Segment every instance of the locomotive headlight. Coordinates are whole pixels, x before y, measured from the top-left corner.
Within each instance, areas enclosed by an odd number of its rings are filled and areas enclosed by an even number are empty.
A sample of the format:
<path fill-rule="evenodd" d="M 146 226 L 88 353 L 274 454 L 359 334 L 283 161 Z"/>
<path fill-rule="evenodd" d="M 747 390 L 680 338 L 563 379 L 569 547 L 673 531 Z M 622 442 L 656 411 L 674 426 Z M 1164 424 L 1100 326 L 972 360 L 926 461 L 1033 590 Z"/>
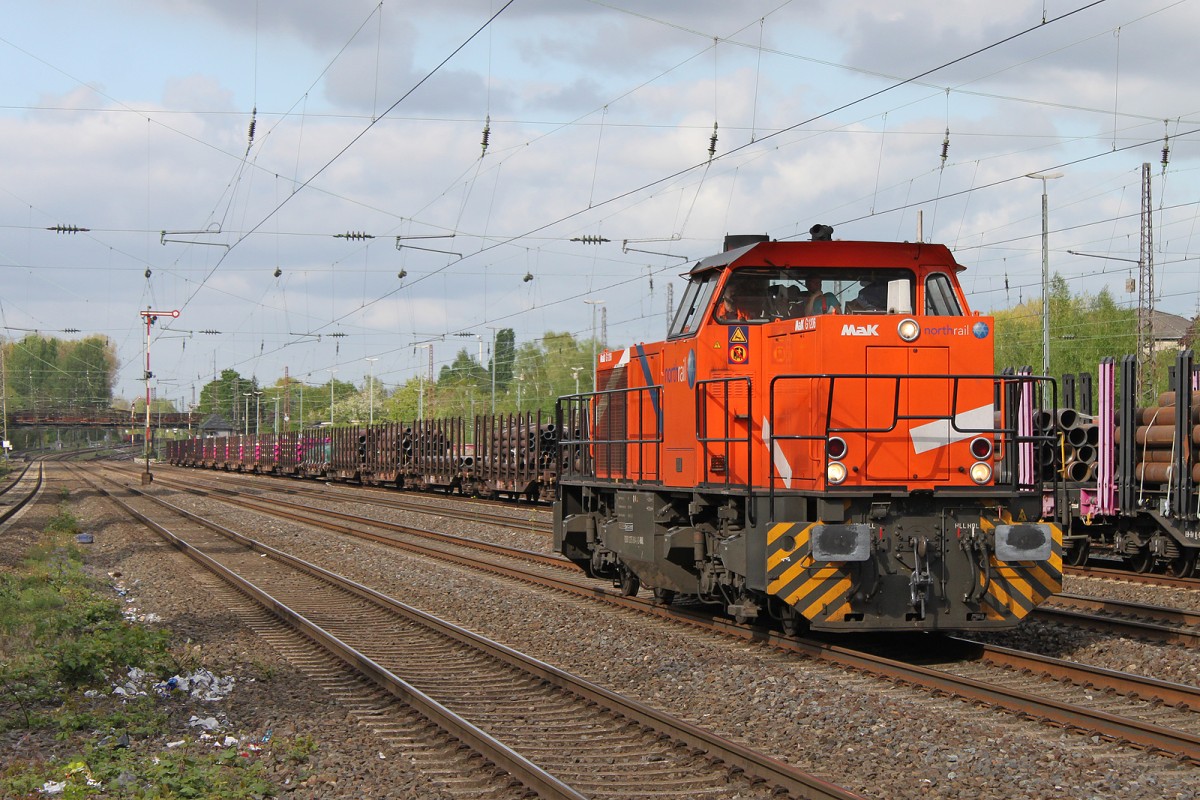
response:
<path fill-rule="evenodd" d="M 910 342 L 914 341 L 920 336 L 920 327 L 918 322 L 911 318 L 906 318 L 899 322 L 897 328 L 898 334 L 903 341 Z"/>
<path fill-rule="evenodd" d="M 982 485 L 988 483 L 992 477 L 992 467 L 988 464 L 984 462 L 976 462 L 971 467 L 969 473 L 972 480 L 977 484 Z"/>
<path fill-rule="evenodd" d="M 847 452 L 847 445 L 844 439 L 835 436 L 828 439 L 826 445 L 826 453 L 831 460 L 838 461 L 844 458 Z"/>
<path fill-rule="evenodd" d="M 844 464 L 840 462 L 835 461 L 829 463 L 827 467 L 827 481 L 834 485 L 842 483 L 847 478 L 847 470 Z"/>

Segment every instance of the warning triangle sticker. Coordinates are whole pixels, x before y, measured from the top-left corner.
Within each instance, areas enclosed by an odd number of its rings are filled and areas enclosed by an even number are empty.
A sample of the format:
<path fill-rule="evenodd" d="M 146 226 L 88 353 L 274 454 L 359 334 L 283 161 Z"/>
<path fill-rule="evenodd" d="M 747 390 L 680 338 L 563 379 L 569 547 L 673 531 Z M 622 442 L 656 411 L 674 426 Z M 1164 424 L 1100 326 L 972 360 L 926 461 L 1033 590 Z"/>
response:
<path fill-rule="evenodd" d="M 748 343 L 748 334 L 746 326 L 736 326 L 732 328 L 729 339 L 729 343 Z"/>

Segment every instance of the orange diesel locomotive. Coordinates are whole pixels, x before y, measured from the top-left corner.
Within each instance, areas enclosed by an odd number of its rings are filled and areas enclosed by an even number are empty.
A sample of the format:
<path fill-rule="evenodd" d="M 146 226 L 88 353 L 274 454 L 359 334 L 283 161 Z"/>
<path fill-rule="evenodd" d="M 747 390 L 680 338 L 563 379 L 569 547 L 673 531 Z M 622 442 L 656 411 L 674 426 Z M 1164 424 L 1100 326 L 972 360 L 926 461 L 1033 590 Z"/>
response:
<path fill-rule="evenodd" d="M 814 226 L 810 242 L 771 242 L 765 237 L 728 237 L 725 252 L 697 262 L 666 340 L 599 355 L 596 391 L 560 399 L 558 411 L 562 470 L 555 519 L 555 547 L 594 576 L 610 578 L 629 595 L 646 583 L 663 603 L 683 594 L 718 606 L 741 621 L 774 618 L 787 631 L 967 630 L 1009 628 L 1061 587 L 1062 532 L 1043 515 L 1043 498 L 1056 490 L 1041 481 L 1035 458 L 1058 434 L 1032 422 L 1057 405 L 1053 381 L 1025 374 L 993 374 L 993 320 L 970 311 L 956 276 L 961 269 L 945 245 L 832 241 L 827 226 Z"/>

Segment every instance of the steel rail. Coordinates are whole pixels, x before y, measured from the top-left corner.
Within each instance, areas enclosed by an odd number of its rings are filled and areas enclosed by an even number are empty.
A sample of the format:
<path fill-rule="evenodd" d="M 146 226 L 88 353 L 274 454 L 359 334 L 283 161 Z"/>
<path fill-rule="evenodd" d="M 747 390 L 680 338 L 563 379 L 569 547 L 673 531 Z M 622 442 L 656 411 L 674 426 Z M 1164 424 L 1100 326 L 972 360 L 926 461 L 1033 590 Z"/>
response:
<path fill-rule="evenodd" d="M 1065 574 L 1092 579 L 1109 579 L 1129 583 L 1140 583 L 1172 588 L 1182 588 L 1194 590 L 1200 589 L 1200 578 L 1174 577 L 1157 573 L 1141 573 L 1126 569 L 1118 569 L 1094 566 L 1084 567 L 1077 567 L 1065 566 L 1064 570 Z"/>
<path fill-rule="evenodd" d="M 585 796 L 547 773 L 538 766 L 365 655 L 326 631 L 252 583 L 244 579 L 108 491 L 84 477 L 86 482 L 129 514 L 165 539 L 173 546 L 284 620 L 384 689 L 425 716 L 447 733 L 471 747 L 542 797 L 566 800 L 588 800 Z M 122 487 L 131 492 L 144 497 L 194 522 L 221 533 L 258 552 L 269 554 L 341 585 L 354 583 L 321 568 L 290 556 L 131 487 Z M 358 591 L 372 592 L 364 586 L 353 584 Z"/>
<path fill-rule="evenodd" d="M 1139 638 L 1194 647 L 1200 645 L 1200 613 L 1191 611 L 1111 599 L 1094 598 L 1071 594 L 1058 594 L 1032 612 L 1037 618 L 1052 621 L 1059 621 L 1069 624 Z"/>
<path fill-rule="evenodd" d="M 1076 684 L 1115 688 L 1124 694 L 1176 708 L 1189 708 L 1200 712 L 1200 688 L 1153 678 L 1021 651 L 995 645 L 979 643 L 968 639 L 960 639 L 966 644 L 977 648 L 981 658 L 991 663 L 1011 669 L 1040 675 L 1057 680 L 1068 680 Z"/>
<path fill-rule="evenodd" d="M 415 502 L 397 497 L 395 492 L 371 487 L 362 487 L 352 492 L 340 492 L 341 484 L 332 484 L 328 487 L 335 490 L 330 492 L 310 487 L 276 487 L 245 479 L 244 474 L 238 474 L 241 479 L 241 485 L 270 492 L 317 497 L 333 502 L 353 502 L 362 503 L 364 499 L 363 490 L 367 491 L 371 504 L 408 512 L 432 515 L 444 515 L 447 508 L 430 503 Z M 522 531 L 548 534 L 552 533 L 552 523 L 531 518 L 520 519 L 506 515 L 482 510 L 455 509 L 454 515 L 459 519 L 500 525 Z M 461 496 L 453 498 L 463 503 L 478 504 L 490 504 L 494 502 Z M 212 487 L 213 491 L 234 493 L 234 490 L 222 487 Z M 549 509 L 530 506 L 529 510 L 545 513 Z M 229 482 L 230 478 L 222 477 L 219 482 Z M 195 487 L 196 483 L 190 483 L 189 487 Z"/>
<path fill-rule="evenodd" d="M 44 482 L 44 469 L 42 464 L 38 463 L 34 487 L 20 499 L 7 508 L 0 512 L 0 524 L 4 523 L 11 519 L 36 498 L 41 492 Z M 29 464 L 20 475 L 3 490 L 5 494 L 25 480 L 28 473 L 33 465 Z"/>
<path fill-rule="evenodd" d="M 652 602 L 628 598 L 565 578 L 532 574 L 514 567 L 484 563 L 472 558 L 429 548 L 413 542 L 395 542 L 395 546 L 427 556 L 576 594 L 601 599 L 610 603 L 649 611 L 657 616 L 678 621 L 682 617 L 703 628 L 720 630 L 740 638 L 761 641 L 786 651 L 801 653 L 894 681 L 901 681 L 958 697 L 968 698 L 1061 727 L 1098 735 L 1111 741 L 1126 742 L 1147 750 L 1169 752 L 1200 764 L 1200 736 L 1140 722 L 1102 711 L 1084 708 L 929 668 L 817 640 L 795 639 L 770 632 L 745 628 L 709 615 L 669 610 Z M 309 519 L 307 523 L 361 537 L 364 532 L 348 526 Z M 500 552 L 527 561 L 529 552 L 483 543 L 489 552 Z M 295 519 L 291 513 L 258 507 L 263 513 Z M 374 525 L 376 521 L 358 518 L 362 524 Z M 379 538 L 366 534 L 375 541 L 386 541 L 388 537 Z M 475 547 L 480 543 L 470 541 L 468 546 Z"/>
<path fill-rule="evenodd" d="M 159 478 L 159 483 L 198 496 L 217 500 L 271 516 L 309 524 L 318 524 L 325 529 L 394 546 L 404 546 L 394 538 L 333 522 L 314 523 L 316 515 L 378 528 L 402 534 L 435 540 L 510 557 L 518 554 L 526 560 L 579 571 L 573 563 L 561 556 L 499 545 L 455 535 L 368 517 L 278 500 L 255 502 L 231 490 L 219 489 L 215 492 Z"/>
<path fill-rule="evenodd" d="M 534 675 L 550 684 L 592 702 L 615 709 L 617 713 L 641 725 L 667 735 L 689 746 L 703 750 L 711 757 L 735 768 L 752 778 L 765 781 L 788 792 L 791 796 L 808 800 L 862 800 L 861 796 L 814 776 L 786 763 L 682 720 L 673 717 L 638 701 L 625 697 L 470 631 L 447 622 L 332 572 L 245 536 L 131 486 L 124 486 L 127 490 L 253 549 L 342 586 L 363 598 L 386 606 L 460 641 Z M 141 518 L 134 508 L 128 512 Z M 288 609 L 280 615 L 296 613 Z M 471 564 L 471 560 L 463 559 L 460 563 Z M 371 662 L 376 669 L 387 671 Z M 360 662 L 347 660 L 354 666 Z M 157 529 L 153 522 L 145 523 Z"/>

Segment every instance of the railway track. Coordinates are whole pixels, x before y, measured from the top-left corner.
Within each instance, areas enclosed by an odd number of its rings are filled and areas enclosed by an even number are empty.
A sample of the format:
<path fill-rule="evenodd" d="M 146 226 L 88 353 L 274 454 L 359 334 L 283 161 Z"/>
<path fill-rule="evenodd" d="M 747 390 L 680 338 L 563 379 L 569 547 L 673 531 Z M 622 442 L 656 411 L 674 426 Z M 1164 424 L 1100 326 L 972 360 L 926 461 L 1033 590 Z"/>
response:
<path fill-rule="evenodd" d="M 973 643 L 968 651 L 957 643 L 935 663 L 927 661 L 926 653 L 914 654 L 911 648 L 880 651 L 871 647 L 855 648 L 814 640 L 796 639 L 737 625 L 701 609 L 671 608 L 638 598 L 626 598 L 604 588 L 599 582 L 584 578 L 570 563 L 554 555 L 534 553 L 335 512 L 314 509 L 290 510 L 222 495 L 208 496 L 249 510 L 317 525 L 325 529 L 385 543 L 422 555 L 634 609 L 649 614 L 768 643 L 783 650 L 825 660 L 899 684 L 907 684 L 985 704 L 1061 727 L 1200 762 L 1200 694 L 1195 690 L 1025 653 L 1020 666 L 1015 666 L 1016 652 Z M 1178 720 L 1165 724 L 1146 709 L 1146 703 L 1180 709 Z M 1031 683 L 1013 676 L 1028 673 L 1043 676 Z"/>
<path fill-rule="evenodd" d="M 43 484 L 43 468 L 40 463 L 30 462 L 25 465 L 21 472 L 0 490 L 0 527 L 15 517 L 40 494 Z"/>
<path fill-rule="evenodd" d="M 1113 599 L 1104 599 L 1064 593 L 1055 596 L 1034 611 L 1034 616 L 1040 619 L 1074 625 L 1135 638 L 1192 647 L 1200 646 L 1200 612 Z"/>
<path fill-rule="evenodd" d="M 1065 574 L 1090 578 L 1115 580 L 1127 583 L 1137 583 L 1172 588 L 1200 589 L 1200 578 L 1188 577 L 1175 577 L 1159 573 L 1143 573 L 1126 569 L 1095 566 L 1086 567 L 1064 567 Z"/>
<path fill-rule="evenodd" d="M 207 485 L 211 490 L 239 494 L 246 493 L 230 491 L 230 487 L 243 487 L 251 492 L 267 492 L 328 501 L 332 499 L 361 504 L 367 502 L 371 505 L 407 512 L 444 516 L 447 510 L 445 505 L 384 488 L 353 486 L 330 482 L 315 486 L 313 481 L 296 480 L 286 481 L 279 478 L 254 478 L 236 473 L 221 473 L 217 483 L 198 484 L 196 480 L 197 470 L 186 470 L 190 485 Z M 496 525 L 550 535 L 553 529 L 546 506 L 499 504 L 505 510 L 526 512 L 520 516 L 487 509 L 499 505 L 496 501 L 458 496 L 444 495 L 457 503 L 454 512 L 455 519 Z"/>
<path fill-rule="evenodd" d="M 449 734 L 482 752 L 483 757 L 543 797 L 768 797 L 780 792 L 802 798 L 850 798 L 854 795 L 762 754 L 589 683 L 220 526 L 141 491 L 112 482 L 126 498 L 96 487 L 132 514 L 276 614 L 333 650 L 390 692 L 434 718 Z M 153 519 L 170 516 L 170 529 Z"/>
<path fill-rule="evenodd" d="M 1035 618 L 1148 640 L 1194 646 L 1200 644 L 1200 613 L 1116 600 L 1091 598 L 1073 594 L 1060 594 L 1033 612 Z M 275 499 L 269 502 L 248 500 L 236 492 L 220 485 L 209 490 L 167 479 L 164 485 L 202 496 L 211 496 L 214 491 L 225 500 L 249 510 L 306 522 L 315 514 L 333 521 L 325 526 L 340 533 L 369 538 L 388 544 L 396 544 L 388 534 L 381 537 L 369 529 L 375 529 L 453 543 L 483 551 L 514 555 L 517 551 L 513 548 L 366 517 L 360 514 L 348 514 Z M 574 566 L 557 555 L 520 551 L 526 560 L 573 570 Z M 457 519 L 462 517 L 456 508 L 452 515 Z"/>
<path fill-rule="evenodd" d="M 326 500 L 333 498 L 361 504 L 366 496 L 370 504 L 407 512 L 444 515 L 447 509 L 444 505 L 384 488 L 328 483 L 317 489 L 312 480 L 285 481 L 277 477 L 253 476 L 238 473 L 192 470 L 186 470 L 193 485 L 206 485 L 213 491 L 228 491 L 230 486 L 244 487 L 254 492 L 268 492 Z M 486 509 L 496 506 L 499 501 L 447 495 L 445 499 L 452 498 L 458 505 L 453 512 L 456 519 L 494 525 L 549 535 L 553 528 L 548 509 L 542 506 L 501 503 L 499 507 L 510 511 L 518 509 L 524 513 L 520 516 Z M 1141 573 L 1098 566 L 1078 567 L 1065 566 L 1065 574 L 1174 588 L 1200 589 L 1200 578 L 1179 578 L 1157 573 Z M 217 483 L 197 484 L 193 476 L 197 474 L 207 475 L 212 472 Z M 172 472 L 181 468 L 170 467 Z"/>

